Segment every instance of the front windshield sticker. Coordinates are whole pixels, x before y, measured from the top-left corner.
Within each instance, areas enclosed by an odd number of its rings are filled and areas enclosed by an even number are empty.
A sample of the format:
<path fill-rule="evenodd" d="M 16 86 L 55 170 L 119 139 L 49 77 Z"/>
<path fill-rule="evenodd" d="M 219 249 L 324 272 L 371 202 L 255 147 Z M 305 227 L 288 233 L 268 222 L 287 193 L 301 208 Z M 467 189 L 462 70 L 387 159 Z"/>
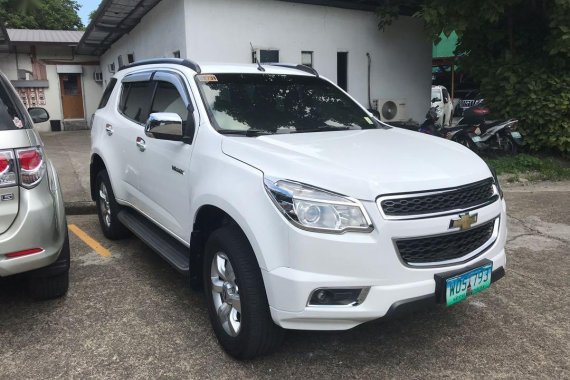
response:
<path fill-rule="evenodd" d="M 372 125 L 374 124 L 372 120 L 368 117 L 364 117 L 365 121 L 369 124 Z"/>
<path fill-rule="evenodd" d="M 17 116 L 13 118 L 13 122 L 15 126 L 19 129 L 22 129 L 24 126 L 21 120 L 17 117 Z"/>
<path fill-rule="evenodd" d="M 197 76 L 199 81 L 207 83 L 212 82 L 218 82 L 218 80 L 216 76 L 212 74 L 203 74 Z"/>

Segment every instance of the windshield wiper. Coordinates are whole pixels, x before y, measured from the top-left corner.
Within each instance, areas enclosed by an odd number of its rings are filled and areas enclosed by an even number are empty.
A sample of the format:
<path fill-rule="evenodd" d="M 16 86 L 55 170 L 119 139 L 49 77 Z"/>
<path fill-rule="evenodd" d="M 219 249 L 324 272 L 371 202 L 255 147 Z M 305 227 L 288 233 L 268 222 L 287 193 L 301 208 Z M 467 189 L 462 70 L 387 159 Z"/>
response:
<path fill-rule="evenodd" d="M 275 133 L 265 130 L 255 129 L 241 130 L 237 130 L 219 129 L 218 132 L 225 135 L 239 135 L 249 137 L 254 137 L 266 135 L 271 135 Z"/>

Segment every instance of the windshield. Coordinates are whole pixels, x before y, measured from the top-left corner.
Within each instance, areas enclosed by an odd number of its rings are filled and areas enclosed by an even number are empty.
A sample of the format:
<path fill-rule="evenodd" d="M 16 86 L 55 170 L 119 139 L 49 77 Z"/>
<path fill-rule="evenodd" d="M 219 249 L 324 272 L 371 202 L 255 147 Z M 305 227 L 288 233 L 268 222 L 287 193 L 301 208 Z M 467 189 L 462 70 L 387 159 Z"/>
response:
<path fill-rule="evenodd" d="M 253 132 L 266 134 L 329 131 L 352 129 L 356 130 L 378 128 L 378 124 L 360 107 L 346 95 L 328 82 L 317 77 L 286 75 L 258 74 L 204 74 L 196 78 L 212 123 L 220 133 L 240 133 L 247 134 Z"/>
<path fill-rule="evenodd" d="M 17 101 L 16 96 L 12 89 L 7 87 L 7 85 L 2 77 L 0 77 L 0 131 L 5 130 L 14 130 L 26 128 L 27 124 L 27 120 L 23 114 L 23 111 Z"/>

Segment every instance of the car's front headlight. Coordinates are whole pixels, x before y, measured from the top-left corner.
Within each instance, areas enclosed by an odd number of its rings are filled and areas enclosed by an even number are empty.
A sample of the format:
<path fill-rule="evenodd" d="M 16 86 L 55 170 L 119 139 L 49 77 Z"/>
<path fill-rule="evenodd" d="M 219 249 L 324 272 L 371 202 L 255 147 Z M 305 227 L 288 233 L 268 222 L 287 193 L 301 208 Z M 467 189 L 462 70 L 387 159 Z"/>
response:
<path fill-rule="evenodd" d="M 342 233 L 347 231 L 364 232 L 369 232 L 373 230 L 371 221 L 363 206 L 358 200 L 300 183 L 288 180 L 280 180 L 264 177 L 264 183 L 268 194 L 280 211 L 296 226 L 304 229 L 321 232 L 336 233 Z"/>

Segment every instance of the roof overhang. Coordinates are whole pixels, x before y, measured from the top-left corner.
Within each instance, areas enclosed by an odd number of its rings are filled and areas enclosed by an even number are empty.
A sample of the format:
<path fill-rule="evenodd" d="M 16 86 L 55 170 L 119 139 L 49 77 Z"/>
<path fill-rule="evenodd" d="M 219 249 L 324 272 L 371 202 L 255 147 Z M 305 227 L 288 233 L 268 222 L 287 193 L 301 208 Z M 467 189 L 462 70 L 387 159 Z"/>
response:
<path fill-rule="evenodd" d="M 77 53 L 98 56 L 102 55 L 108 48 L 125 34 L 131 31 L 149 11 L 157 5 L 161 0 L 103 0 L 99 6 L 94 17 L 88 26 L 77 48 Z"/>
<path fill-rule="evenodd" d="M 279 0 L 282 1 L 307 4 L 333 7 L 340 8 L 367 11 L 376 11 L 381 6 L 391 1 L 389 0 Z M 402 15 L 406 15 L 410 16 L 418 10 L 420 1 L 418 0 L 410 0 L 406 6 L 402 6 L 401 11 Z"/>

